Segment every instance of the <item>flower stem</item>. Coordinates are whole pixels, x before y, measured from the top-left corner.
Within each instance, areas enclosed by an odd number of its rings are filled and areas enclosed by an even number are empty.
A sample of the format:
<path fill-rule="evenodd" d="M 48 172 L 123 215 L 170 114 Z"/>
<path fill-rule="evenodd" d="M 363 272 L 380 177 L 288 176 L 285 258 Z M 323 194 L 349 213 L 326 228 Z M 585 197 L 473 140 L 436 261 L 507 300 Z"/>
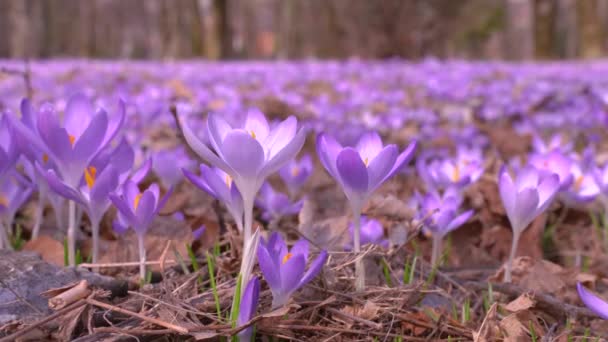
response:
<path fill-rule="evenodd" d="M 34 226 L 32 232 L 32 239 L 36 239 L 39 235 L 40 230 L 42 222 L 44 208 L 45 200 L 45 195 L 44 197 L 42 193 L 40 193 L 35 213 L 35 219 Z"/>
<path fill-rule="evenodd" d="M 513 232 L 513 237 L 512 242 L 511 249 L 508 261 L 505 268 L 504 282 L 509 283 L 512 281 L 512 271 L 513 263 L 517 250 L 518 242 L 520 237 L 520 233 L 519 231 L 514 229 Z"/>
<path fill-rule="evenodd" d="M 68 203 L 68 216 L 69 222 L 67 235 L 68 245 L 68 258 L 69 266 L 76 266 L 76 258 L 75 254 L 76 240 L 76 206 L 74 201 L 70 200 Z"/>
<path fill-rule="evenodd" d="M 138 243 L 138 247 L 140 260 L 140 276 L 143 281 L 145 281 L 146 277 L 146 252 L 144 244 L 144 235 L 142 234 L 137 234 Z"/>
<path fill-rule="evenodd" d="M 436 235 L 433 235 L 432 243 L 432 247 L 431 266 L 434 267 L 438 267 L 439 265 L 442 246 L 442 237 L 438 234 L 434 234 Z"/>
<path fill-rule="evenodd" d="M 352 209 L 353 213 L 354 225 L 354 229 L 353 240 L 354 251 L 358 258 L 355 264 L 355 286 L 357 291 L 363 291 L 365 287 L 365 271 L 363 259 L 358 257 L 361 250 L 360 234 L 361 226 L 361 207 L 354 205 Z"/>
<path fill-rule="evenodd" d="M 93 246 L 92 247 L 92 263 L 95 263 L 94 264 L 98 262 L 99 252 L 99 242 L 100 228 L 100 224 L 99 220 L 91 220 L 92 242 Z M 98 269 L 94 269 L 94 271 L 98 272 Z"/>
<path fill-rule="evenodd" d="M 243 196 L 244 216 L 244 227 L 243 231 L 244 235 L 244 246 L 248 242 L 251 236 L 252 231 L 253 219 L 253 214 L 254 198 L 247 196 Z M 247 283 L 246 281 L 243 282 Z"/>
<path fill-rule="evenodd" d="M 5 227 L 4 223 L 1 220 L 0 222 L 0 249 L 9 248 L 10 244 L 9 240 L 8 239 L 8 234 Z"/>

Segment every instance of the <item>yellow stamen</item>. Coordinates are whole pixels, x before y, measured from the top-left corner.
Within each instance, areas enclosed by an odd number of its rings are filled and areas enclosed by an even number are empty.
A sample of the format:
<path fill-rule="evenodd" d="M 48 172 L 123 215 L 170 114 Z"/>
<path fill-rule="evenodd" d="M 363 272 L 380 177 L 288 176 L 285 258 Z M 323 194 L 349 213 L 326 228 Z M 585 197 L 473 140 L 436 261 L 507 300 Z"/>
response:
<path fill-rule="evenodd" d="M 256 135 L 254 131 L 252 130 L 251 129 L 250 133 L 253 138 L 256 139 Z"/>
<path fill-rule="evenodd" d="M 139 205 L 140 200 L 143 194 L 139 193 L 138 196 L 137 194 L 134 200 L 134 208 L 136 211 Z"/>
<path fill-rule="evenodd" d="M 232 179 L 230 175 L 226 175 L 225 180 L 225 182 L 229 189 L 230 187 L 231 189 Z"/>
<path fill-rule="evenodd" d="M 42 159 L 44 164 L 48 163 L 49 159 L 49 158 L 48 154 L 44 153 L 46 154 L 43 154 Z"/>
<path fill-rule="evenodd" d="M 7 207 L 8 205 L 8 200 L 4 195 L 0 195 L 0 206 L 2 206 Z"/>
<path fill-rule="evenodd" d="M 452 173 L 452 181 L 457 182 L 460 178 L 460 169 L 458 165 L 456 165 L 453 170 Z"/>
<path fill-rule="evenodd" d="M 579 175 L 576 179 L 574 183 L 574 188 L 576 191 L 580 190 L 581 187 L 584 180 L 584 176 L 583 175 Z"/>
<path fill-rule="evenodd" d="M 86 183 L 89 189 L 91 189 L 95 183 L 97 171 L 95 167 L 91 166 L 89 166 L 89 167 L 85 169 L 85 173 L 84 174 Z"/>
<path fill-rule="evenodd" d="M 364 163 L 366 167 L 369 165 L 369 159 L 367 156 L 364 160 Z"/>
<path fill-rule="evenodd" d="M 286 264 L 293 256 L 293 254 L 291 253 L 287 253 L 284 257 L 282 261 L 282 264 Z"/>
<path fill-rule="evenodd" d="M 291 169 L 291 173 L 292 177 L 297 177 L 299 175 L 300 171 L 298 167 L 294 167 Z"/>
<path fill-rule="evenodd" d="M 73 146 L 75 142 L 76 138 L 74 135 L 69 134 L 68 136 L 69 138 L 70 144 Z"/>

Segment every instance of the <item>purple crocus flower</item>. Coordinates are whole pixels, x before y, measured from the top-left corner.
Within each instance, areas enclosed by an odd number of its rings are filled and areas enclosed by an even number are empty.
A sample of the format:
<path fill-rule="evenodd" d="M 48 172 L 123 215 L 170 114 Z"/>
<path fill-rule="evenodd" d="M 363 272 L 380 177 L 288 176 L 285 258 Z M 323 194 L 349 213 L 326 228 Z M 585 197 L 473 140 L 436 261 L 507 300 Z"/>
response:
<path fill-rule="evenodd" d="M 361 137 L 355 148 L 349 147 L 344 148 L 334 139 L 322 133 L 317 136 L 317 152 L 324 167 L 341 186 L 350 203 L 355 221 L 354 246 L 354 253 L 360 252 L 360 218 L 362 207 L 375 189 L 392 176 L 412 158 L 417 142 L 412 142 L 400 155 L 395 144 L 384 146 L 378 133 L 372 132 Z M 359 259 L 356 265 L 356 290 L 363 290 L 365 281 L 364 277 L 363 260 Z"/>
<path fill-rule="evenodd" d="M 360 238 L 362 247 L 367 244 L 374 244 L 379 245 L 385 248 L 388 247 L 388 240 L 384 238 L 384 229 L 382 225 L 378 220 L 372 219 L 368 219 L 366 216 L 362 215 L 361 220 L 361 234 Z M 354 238 L 354 222 L 348 227 L 351 238 L 351 242 L 345 246 L 345 250 L 351 251 L 353 246 L 352 241 Z"/>
<path fill-rule="evenodd" d="M 257 110 L 249 110 L 244 126 L 236 128 L 231 126 L 222 118 L 218 115 L 210 114 L 207 119 L 207 130 L 210 147 L 200 140 L 183 120 L 178 120 L 185 139 L 191 148 L 202 158 L 211 164 L 221 169 L 231 176 L 242 196 L 244 212 L 244 243 L 247 247 L 252 239 L 253 211 L 254 201 L 258 191 L 268 176 L 281 168 L 299 152 L 304 144 L 306 133 L 306 129 L 297 130 L 297 120 L 293 115 L 271 128 L 263 114 Z M 244 282 L 249 281 L 249 274 L 243 274 L 246 268 L 254 264 L 253 260 L 243 260 L 241 267 L 242 278 Z M 250 256 L 254 258 L 256 254 L 244 249 L 243 257 Z M 257 243 L 252 246 L 254 252 L 257 248 Z"/>
<path fill-rule="evenodd" d="M 327 258 L 327 252 L 323 250 L 319 255 L 311 264 L 307 271 L 305 270 L 308 257 L 308 242 L 302 239 L 298 241 L 288 250 L 286 243 L 278 232 L 273 232 L 268 241 L 262 240 L 258 249 L 258 261 L 262 272 L 271 290 L 273 297 L 272 307 L 275 308 L 285 305 L 294 292 L 312 280 L 321 270 Z"/>
<path fill-rule="evenodd" d="M 16 142 L 15 135 L 9 125 L 9 114 L 3 114 L 0 117 L 0 179 L 4 175 L 11 171 L 17 160 L 20 153 L 19 145 Z"/>
<path fill-rule="evenodd" d="M 592 171 L 585 170 L 579 163 L 574 162 L 570 168 L 573 181 L 570 187 L 564 190 L 560 196 L 568 206 L 572 206 L 592 202 L 600 193 L 600 188 L 597 183 Z"/>
<path fill-rule="evenodd" d="M 243 228 L 243 201 L 240 193 L 238 189 L 233 183 L 232 178 L 225 172 L 218 168 L 210 168 L 204 164 L 200 164 L 200 177 L 185 168 L 183 171 L 185 177 L 192 183 L 223 203 L 234 220 L 239 231 L 242 232 Z"/>
<path fill-rule="evenodd" d="M 251 278 L 244 291 L 240 301 L 239 314 L 237 320 L 237 326 L 239 327 L 244 325 L 250 321 L 255 314 L 258 305 L 260 288 L 259 279 L 255 276 Z M 250 326 L 240 331 L 237 335 L 240 341 L 243 342 L 251 341 L 253 336 L 253 326 Z"/>
<path fill-rule="evenodd" d="M 455 187 L 447 188 L 442 195 L 436 191 L 432 191 L 424 196 L 418 196 L 419 214 L 418 218 L 422 220 L 425 232 L 430 234 L 433 240 L 433 245 L 431 262 L 432 266 L 437 264 L 441 251 L 441 244 L 444 237 L 450 232 L 460 227 L 473 216 L 474 211 L 470 210 L 463 213 L 459 214 L 459 208 L 462 201 L 461 195 Z"/>
<path fill-rule="evenodd" d="M 505 282 L 511 282 L 511 269 L 520 236 L 524 229 L 540 214 L 549 206 L 559 190 L 560 184 L 560 178 L 555 174 L 548 175 L 546 172 L 542 172 L 531 166 L 526 166 L 518 171 L 514 181 L 505 167 L 500 171 L 498 184 L 500 195 L 513 231 L 513 237 L 511 251 L 505 273 Z"/>
<path fill-rule="evenodd" d="M 287 195 L 277 191 L 268 183 L 264 183 L 261 189 L 258 197 L 256 201 L 256 205 L 263 210 L 262 218 L 268 221 L 278 219 L 284 216 L 291 215 L 299 213 L 303 205 L 303 201 L 302 200 L 292 203 Z"/>
<path fill-rule="evenodd" d="M 566 190 L 574 181 L 571 170 L 573 161 L 568 157 L 558 150 L 554 150 L 545 154 L 532 154 L 529 159 L 529 164 L 537 169 L 541 174 L 547 175 L 556 174 L 559 178 L 560 190 Z"/>
<path fill-rule="evenodd" d="M 12 174 L 8 174 L 0 178 L 0 248 L 10 248 L 10 241 L 8 238 L 8 234 L 12 227 L 15 215 L 20 207 L 25 203 L 30 196 L 33 189 L 31 185 L 24 182 L 23 177 L 18 176 L 16 172 L 11 172 Z"/>
<path fill-rule="evenodd" d="M 567 153 L 571 151 L 573 147 L 573 143 L 568 139 L 567 139 L 561 134 L 553 134 L 547 141 L 543 140 L 541 136 L 537 135 L 534 135 L 532 143 L 533 148 L 536 153 L 543 154 L 551 152 L 557 150 L 563 153 Z"/>
<path fill-rule="evenodd" d="M 586 307 L 605 320 L 608 320 L 608 302 L 602 299 L 593 293 L 589 291 L 579 282 L 577 285 L 577 289 L 580 299 L 582 300 Z"/>
<path fill-rule="evenodd" d="M 312 173 L 312 160 L 309 154 L 305 154 L 300 160 L 292 159 L 289 163 L 279 170 L 279 174 L 287 187 L 289 192 L 292 197 L 296 195 L 299 190 L 308 179 Z"/>
<path fill-rule="evenodd" d="M 150 185 L 144 192 L 140 192 L 137 184 L 131 180 L 127 180 L 123 186 L 122 195 L 110 194 L 110 199 L 117 208 L 125 223 L 133 229 L 137 235 L 140 258 L 140 275 L 143 280 L 146 274 L 145 268 L 146 254 L 144 246 L 144 236 L 153 220 L 159 211 L 163 207 L 171 193 L 171 188 L 161 199 L 160 194 L 159 186 L 155 184 Z"/>
<path fill-rule="evenodd" d="M 92 238 L 93 242 L 92 259 L 93 263 L 97 263 L 99 251 L 99 226 L 103 216 L 110 206 L 110 200 L 109 195 L 115 192 L 119 186 L 125 181 L 131 169 L 134 159 L 134 153 L 132 149 L 124 138 L 119 145 L 114 149 L 107 153 L 101 153 L 86 169 L 78 188 L 73 188 L 61 180 L 53 170 L 48 170 L 45 174 L 46 179 L 50 188 L 58 194 L 80 205 L 87 214 L 91 223 Z M 44 172 L 38 164 L 39 172 Z"/>
<path fill-rule="evenodd" d="M 458 148 L 458 152 L 456 156 L 452 158 L 448 157 L 432 161 L 428 163 L 423 159 L 417 163 L 417 167 L 420 174 L 424 176 L 425 180 L 429 183 L 430 188 L 444 189 L 448 187 L 458 186 L 459 187 L 465 186 L 475 182 L 480 178 L 484 171 L 483 160 L 482 155 L 480 150 L 466 148 L 462 146 Z"/>
<path fill-rule="evenodd" d="M 160 180 L 165 189 L 171 188 L 178 184 L 182 180 L 184 175 L 182 171 L 183 169 L 187 170 L 191 170 L 194 164 L 189 158 L 183 146 L 169 150 L 164 150 L 154 153 L 154 158 L 155 162 L 153 165 L 154 172 Z"/>

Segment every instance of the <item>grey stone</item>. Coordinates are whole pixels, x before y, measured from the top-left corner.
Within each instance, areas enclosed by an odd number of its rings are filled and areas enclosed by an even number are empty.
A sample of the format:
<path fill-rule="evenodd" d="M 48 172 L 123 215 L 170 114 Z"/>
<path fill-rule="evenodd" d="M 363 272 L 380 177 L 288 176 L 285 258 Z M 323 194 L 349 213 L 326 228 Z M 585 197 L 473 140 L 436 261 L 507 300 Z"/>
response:
<path fill-rule="evenodd" d="M 16 320 L 27 322 L 52 313 L 48 306 L 48 299 L 41 296 L 40 294 L 50 289 L 61 287 L 85 279 L 93 286 L 111 290 L 115 292 L 117 288 L 121 286 L 114 278 L 104 276 L 81 269 L 62 267 L 45 262 L 34 252 L 18 252 L 0 249 L 0 325 Z M 126 283 L 123 284 L 126 291 Z"/>

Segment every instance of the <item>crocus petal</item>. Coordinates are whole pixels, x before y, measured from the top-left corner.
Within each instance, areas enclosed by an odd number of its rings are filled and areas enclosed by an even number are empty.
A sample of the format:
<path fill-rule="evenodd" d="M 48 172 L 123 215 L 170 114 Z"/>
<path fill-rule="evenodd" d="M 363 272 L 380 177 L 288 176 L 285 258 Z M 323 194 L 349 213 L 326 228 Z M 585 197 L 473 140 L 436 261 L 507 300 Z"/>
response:
<path fill-rule="evenodd" d="M 141 230 L 146 230 L 153 216 L 154 210 L 155 212 L 156 199 L 151 191 L 147 190 L 142 195 L 135 213 L 136 218 L 139 225 L 134 227 L 133 228 L 142 232 Z"/>
<path fill-rule="evenodd" d="M 124 217 L 124 221 L 129 223 L 130 224 L 134 222 L 136 222 L 136 218 L 132 210 L 131 205 L 131 204 L 126 202 L 125 199 L 118 196 L 112 193 L 109 197 L 112 202 L 116 207 L 120 214 Z"/>
<path fill-rule="evenodd" d="M 376 157 L 368 164 L 369 188 L 368 186 L 369 191 L 372 191 L 378 187 L 392 169 L 396 160 L 398 151 L 396 145 L 389 145 L 377 153 Z"/>
<path fill-rule="evenodd" d="M 538 186 L 539 178 L 538 170 L 531 166 L 527 166 L 520 170 L 517 175 L 515 183 L 518 190 L 522 190 L 526 188 L 535 188 Z"/>
<path fill-rule="evenodd" d="M 336 160 L 338 153 L 342 150 L 342 146 L 333 138 L 322 133 L 317 135 L 316 144 L 317 153 L 322 164 L 327 171 L 333 177 L 339 180 L 339 176 L 336 167 Z"/>
<path fill-rule="evenodd" d="M 247 114 L 245 123 L 244 128 L 248 133 L 255 135 L 255 139 L 264 142 L 268 136 L 269 132 L 269 126 L 267 121 L 264 115 L 257 109 L 250 109 Z"/>
<path fill-rule="evenodd" d="M 232 127 L 220 116 L 212 113 L 208 115 L 207 122 L 207 128 L 209 135 L 209 140 L 212 146 L 217 153 L 222 156 L 221 146 L 228 133 L 232 131 Z"/>
<path fill-rule="evenodd" d="M 130 180 L 135 183 L 139 183 L 145 178 L 149 171 L 152 167 L 153 162 L 152 158 L 149 158 L 131 175 Z"/>
<path fill-rule="evenodd" d="M 368 172 L 366 167 L 359 155 L 357 151 L 352 148 L 348 147 L 338 154 L 336 162 L 336 168 L 344 185 L 357 193 L 365 193 L 368 189 Z"/>
<path fill-rule="evenodd" d="M 308 283 L 318 275 L 324 265 L 326 261 L 328 256 L 327 251 L 323 250 L 312 263 L 300 281 L 298 287 L 302 287 Z"/>
<path fill-rule="evenodd" d="M 308 252 L 309 242 L 304 239 L 300 239 L 294 244 L 290 250 L 290 252 L 294 255 L 303 255 L 305 260 L 309 259 L 308 258 Z"/>
<path fill-rule="evenodd" d="M 382 183 L 390 178 L 406 164 L 411 160 L 414 155 L 417 145 L 417 141 L 413 141 L 408 146 L 397 158 L 394 165 L 392 169 L 383 180 Z"/>
<path fill-rule="evenodd" d="M 56 162 L 64 162 L 71 159 L 72 149 L 67 131 L 59 126 L 55 113 L 48 111 L 50 112 L 41 111 L 38 117 L 37 126 L 38 126 L 38 130 L 42 139 L 48 148 L 49 151 L 55 159 L 60 159 Z"/>
<path fill-rule="evenodd" d="M 252 277 L 245 289 L 241 298 L 238 317 L 237 321 L 237 325 L 240 326 L 248 322 L 253 316 L 256 310 L 259 298 L 260 285 L 257 277 Z"/>
<path fill-rule="evenodd" d="M 383 144 L 381 139 L 377 132 L 368 132 L 361 137 L 356 146 L 356 149 L 360 155 L 363 160 L 368 159 L 366 160 L 370 161 L 375 158 L 378 153 L 383 149 Z"/>
<path fill-rule="evenodd" d="M 207 183 L 203 178 L 198 176 L 190 171 L 186 169 L 181 169 L 184 174 L 184 175 L 189 181 L 200 189 L 206 192 L 213 197 L 217 199 L 220 199 L 218 195 Z"/>
<path fill-rule="evenodd" d="M 55 192 L 61 196 L 70 200 L 72 200 L 82 205 L 86 205 L 86 203 L 80 194 L 80 193 L 70 187 L 59 179 L 59 178 L 53 170 L 49 170 L 44 173 L 45 177 L 50 188 Z"/>
<path fill-rule="evenodd" d="M 458 228 L 468 221 L 472 216 L 473 216 L 474 212 L 472 209 L 461 214 L 452 220 L 448 226 L 446 227 L 445 232 L 448 233 Z"/>
<path fill-rule="evenodd" d="M 260 176 L 264 178 L 273 173 L 277 171 L 292 159 L 299 153 L 302 148 L 304 144 L 307 132 L 307 128 L 301 128 L 295 136 L 290 142 L 283 146 L 281 150 L 276 152 L 273 156 L 264 166 L 260 172 Z"/>
<path fill-rule="evenodd" d="M 184 118 L 179 118 L 180 126 L 183 133 L 184 138 L 188 144 L 197 155 L 211 164 L 215 166 L 220 168 L 226 172 L 231 172 L 231 168 L 221 159 L 215 154 L 196 136 L 187 123 L 182 119 Z"/>
<path fill-rule="evenodd" d="M 296 290 L 304 272 L 306 261 L 303 255 L 294 255 L 290 258 L 280 266 L 281 288 L 283 293 L 288 293 L 292 292 Z"/>
<path fill-rule="evenodd" d="M 214 192 L 221 201 L 226 202 L 231 202 L 231 194 L 225 179 L 221 179 L 215 171 L 205 165 L 201 165 L 200 168 L 201 172 L 201 176 L 205 179 L 206 183 L 210 189 Z"/>
<path fill-rule="evenodd" d="M 499 191 L 502 202 L 508 217 L 514 216 L 516 189 L 511 177 L 505 167 L 503 167 L 499 174 Z"/>
<path fill-rule="evenodd" d="M 273 129 L 265 140 L 263 144 L 269 147 L 268 154 L 266 157 L 267 160 L 274 158 L 287 144 L 291 142 L 296 134 L 297 128 L 297 118 L 291 116 L 286 119 L 280 123 Z"/>
<path fill-rule="evenodd" d="M 95 115 L 86 129 L 74 144 L 73 157 L 76 160 L 88 161 L 92 160 L 95 154 L 99 149 L 107 129 L 108 120 L 104 112 L 99 114 Z"/>
<path fill-rule="evenodd" d="M 579 296 L 585 305 L 592 311 L 602 318 L 608 321 L 608 303 L 597 296 L 583 287 L 581 283 L 577 283 L 577 289 Z"/>
<path fill-rule="evenodd" d="M 226 135 L 221 147 L 224 159 L 236 174 L 246 179 L 257 178 L 256 177 L 264 162 L 264 151 L 260 143 L 249 134 L 241 130 L 234 130 Z"/>
<path fill-rule="evenodd" d="M 112 118 L 109 122 L 102 144 L 103 146 L 107 145 L 110 141 L 114 139 L 120 130 L 125 121 L 126 113 L 125 104 L 123 100 L 118 100 L 118 110 L 116 114 Z M 101 112 L 106 112 L 102 109 L 98 110 L 98 114 Z"/>
<path fill-rule="evenodd" d="M 91 119 L 95 112 L 92 102 L 87 97 L 80 93 L 79 93 L 70 97 L 70 98 L 66 106 L 64 118 L 64 126 L 69 133 L 74 135 L 77 139 L 81 135 L 90 124 Z"/>
<path fill-rule="evenodd" d="M 114 166 L 110 165 L 103 170 L 98 176 L 90 192 L 90 202 L 101 202 L 107 200 L 108 196 L 111 192 L 115 191 L 118 186 L 118 174 Z"/>
<path fill-rule="evenodd" d="M 537 210 L 538 202 L 538 193 L 536 189 L 527 188 L 521 191 L 516 195 L 517 197 L 514 210 L 514 217 L 509 217 L 511 222 L 513 230 L 523 231 L 538 214 Z"/>
<path fill-rule="evenodd" d="M 550 176 L 542 180 L 542 181 L 538 187 L 539 205 L 539 210 L 544 211 L 551 203 L 553 199 L 557 193 L 559 189 L 559 175 L 554 174 Z"/>
<path fill-rule="evenodd" d="M 281 288 L 281 283 L 280 272 L 278 272 L 280 265 L 273 259 L 269 253 L 268 249 L 262 246 L 259 246 L 257 256 L 258 254 L 258 263 L 266 281 L 271 289 L 277 289 Z"/>

